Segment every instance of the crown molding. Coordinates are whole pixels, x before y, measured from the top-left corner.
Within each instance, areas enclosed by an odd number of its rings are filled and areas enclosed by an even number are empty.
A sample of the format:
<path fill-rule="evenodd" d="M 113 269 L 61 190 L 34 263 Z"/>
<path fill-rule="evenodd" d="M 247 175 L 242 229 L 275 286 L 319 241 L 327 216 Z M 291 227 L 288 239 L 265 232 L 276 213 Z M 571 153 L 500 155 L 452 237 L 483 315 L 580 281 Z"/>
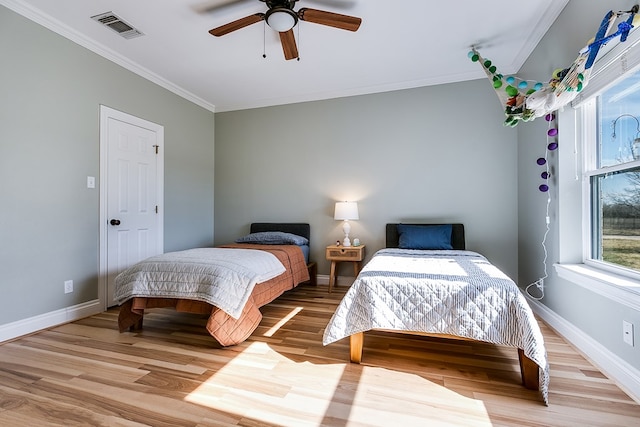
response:
<path fill-rule="evenodd" d="M 0 0 L 0 4 L 34 22 L 64 37 L 114 63 L 158 85 L 183 98 L 195 104 L 212 112 L 215 112 L 215 105 L 212 104 L 176 85 L 138 64 L 85 36 L 63 23 L 35 8 L 19 0 Z"/>
<path fill-rule="evenodd" d="M 529 37 L 527 39 L 519 53 L 514 59 L 511 65 L 511 69 L 518 71 L 524 64 L 528 58 L 537 46 L 566 6 L 570 0 L 556 0 L 551 3 L 539 21 L 532 26 L 533 30 Z"/>

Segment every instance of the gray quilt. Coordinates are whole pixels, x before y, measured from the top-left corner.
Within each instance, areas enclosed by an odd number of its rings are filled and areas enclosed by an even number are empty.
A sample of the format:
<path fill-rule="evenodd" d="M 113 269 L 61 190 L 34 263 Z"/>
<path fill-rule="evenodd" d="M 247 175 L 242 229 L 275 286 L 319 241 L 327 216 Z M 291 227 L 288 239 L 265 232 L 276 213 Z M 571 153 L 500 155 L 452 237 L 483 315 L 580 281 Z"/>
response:
<path fill-rule="evenodd" d="M 521 348 L 527 356 L 540 367 L 540 389 L 545 403 L 548 404 L 549 369 L 543 337 L 538 324 L 526 300 L 515 283 L 480 254 L 470 251 L 445 250 L 431 251 L 423 250 L 381 249 L 365 266 L 339 305 L 325 330 L 322 342 L 326 345 L 356 333 L 377 329 L 448 334 L 496 344 Z"/>
<path fill-rule="evenodd" d="M 239 317 L 256 284 L 269 280 L 285 272 L 285 268 L 275 255 L 266 251 L 235 248 L 198 248 L 187 250 L 167 253 L 151 257 L 140 262 L 125 270 L 116 277 L 114 299 L 120 304 L 133 297 L 182 298 L 203 301 L 220 308 L 234 318 Z"/>

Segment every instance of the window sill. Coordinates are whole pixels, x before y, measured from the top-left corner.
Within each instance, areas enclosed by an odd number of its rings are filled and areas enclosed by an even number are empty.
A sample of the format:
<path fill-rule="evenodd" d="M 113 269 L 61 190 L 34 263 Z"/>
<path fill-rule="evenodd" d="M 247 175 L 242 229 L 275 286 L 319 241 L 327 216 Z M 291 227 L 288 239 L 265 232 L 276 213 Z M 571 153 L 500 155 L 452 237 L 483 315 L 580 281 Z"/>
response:
<path fill-rule="evenodd" d="M 599 294 L 619 303 L 634 309 L 640 311 L 640 283 L 637 281 L 624 276 L 602 270 L 582 264 L 553 264 L 559 277 L 583 287 L 591 291 Z"/>

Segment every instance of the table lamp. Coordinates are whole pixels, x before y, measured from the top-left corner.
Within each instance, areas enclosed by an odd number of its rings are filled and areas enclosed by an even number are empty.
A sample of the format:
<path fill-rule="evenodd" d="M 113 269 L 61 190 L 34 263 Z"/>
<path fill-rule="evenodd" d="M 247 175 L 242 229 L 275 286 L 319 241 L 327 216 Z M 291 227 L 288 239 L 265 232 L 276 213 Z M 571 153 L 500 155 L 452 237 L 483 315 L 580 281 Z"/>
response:
<path fill-rule="evenodd" d="M 358 220 L 359 218 L 358 207 L 356 202 L 348 202 L 336 202 L 335 207 L 334 220 L 343 220 L 343 231 L 345 235 L 343 242 L 343 246 L 347 247 L 351 247 L 351 242 L 349 238 L 349 234 L 351 229 L 349 222 L 349 220 Z"/>

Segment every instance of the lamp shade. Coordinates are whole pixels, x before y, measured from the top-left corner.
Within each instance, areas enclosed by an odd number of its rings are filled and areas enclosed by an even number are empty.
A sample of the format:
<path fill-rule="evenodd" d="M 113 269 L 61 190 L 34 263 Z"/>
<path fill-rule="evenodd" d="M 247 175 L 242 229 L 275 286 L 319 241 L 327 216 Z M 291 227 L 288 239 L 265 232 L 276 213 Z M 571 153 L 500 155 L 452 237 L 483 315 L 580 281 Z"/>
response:
<path fill-rule="evenodd" d="M 356 202 L 336 202 L 335 207 L 334 220 L 358 220 L 359 218 L 358 207 Z"/>

